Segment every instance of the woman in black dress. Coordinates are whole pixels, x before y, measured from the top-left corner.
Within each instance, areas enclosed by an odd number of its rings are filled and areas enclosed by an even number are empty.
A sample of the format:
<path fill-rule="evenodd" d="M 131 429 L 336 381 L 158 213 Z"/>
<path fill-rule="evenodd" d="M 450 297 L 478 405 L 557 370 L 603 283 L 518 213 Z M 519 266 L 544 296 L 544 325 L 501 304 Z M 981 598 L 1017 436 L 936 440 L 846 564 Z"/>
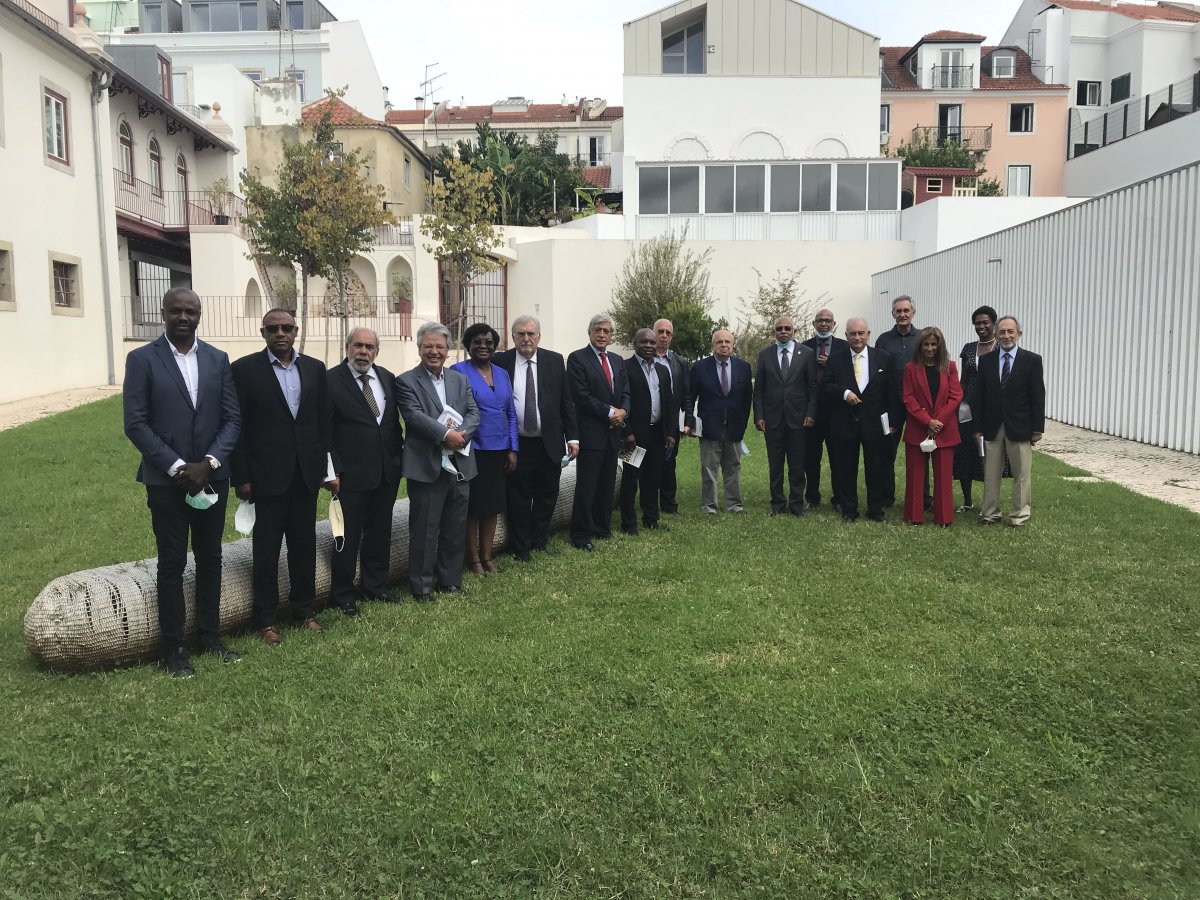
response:
<path fill-rule="evenodd" d="M 979 360 L 995 350 L 996 345 L 995 328 L 998 314 L 991 306 L 981 306 L 972 313 L 972 323 L 978 339 L 964 345 L 960 354 L 960 375 L 963 397 L 958 416 L 962 435 L 971 435 L 974 429 L 970 427 L 976 408 Z M 955 449 L 953 478 L 959 480 L 964 502 L 956 510 L 959 514 L 974 509 L 972 483 L 984 480 L 983 460 L 980 456 L 976 442 L 964 439 Z"/>

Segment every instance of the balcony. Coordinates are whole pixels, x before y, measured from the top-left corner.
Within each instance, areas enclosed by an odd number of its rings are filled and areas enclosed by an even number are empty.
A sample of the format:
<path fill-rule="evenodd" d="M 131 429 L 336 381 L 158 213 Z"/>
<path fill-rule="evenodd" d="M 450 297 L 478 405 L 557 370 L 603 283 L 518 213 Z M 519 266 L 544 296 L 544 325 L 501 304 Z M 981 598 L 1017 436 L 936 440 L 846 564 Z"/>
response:
<path fill-rule="evenodd" d="M 395 224 L 390 224 L 374 227 L 373 232 L 376 246 L 412 246 L 414 242 L 414 225 L 412 216 L 398 216 Z"/>
<path fill-rule="evenodd" d="M 932 66 L 932 88 L 936 90 L 969 90 L 974 88 L 973 66 Z"/>
<path fill-rule="evenodd" d="M 918 126 L 912 130 L 912 144 L 928 144 L 938 146 L 954 144 L 970 150 L 982 152 L 990 149 L 992 141 L 992 125 L 986 126 Z"/>
<path fill-rule="evenodd" d="M 149 183 L 131 177 L 119 169 L 114 169 L 115 188 L 114 193 L 115 205 L 120 218 L 157 232 L 186 232 L 196 225 L 235 225 L 245 234 L 246 229 L 242 222 L 246 209 L 244 200 L 234 194 L 224 209 L 215 209 L 208 195 L 202 191 L 164 191 Z"/>

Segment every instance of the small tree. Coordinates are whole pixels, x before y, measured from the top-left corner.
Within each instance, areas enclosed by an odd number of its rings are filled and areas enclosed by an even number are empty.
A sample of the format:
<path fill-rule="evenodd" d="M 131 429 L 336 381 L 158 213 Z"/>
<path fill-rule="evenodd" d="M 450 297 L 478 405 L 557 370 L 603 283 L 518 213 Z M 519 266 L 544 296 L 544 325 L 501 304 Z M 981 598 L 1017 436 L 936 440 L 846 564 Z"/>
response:
<path fill-rule="evenodd" d="M 423 248 L 438 259 L 450 281 L 452 296 L 447 325 L 456 341 L 461 339 L 468 315 L 467 302 L 467 284 L 478 275 L 498 268 L 501 264 L 489 254 L 502 244 L 502 233 L 490 224 L 498 213 L 492 190 L 493 174 L 490 170 L 477 171 L 461 160 L 451 158 L 444 161 L 450 178 L 435 183 L 432 189 L 432 213 L 421 218 L 421 233 L 432 241 Z"/>
<path fill-rule="evenodd" d="M 825 302 L 827 294 L 811 300 L 805 300 L 806 291 L 799 288 L 799 280 L 805 269 L 787 272 L 778 271 L 773 281 L 765 282 L 759 269 L 754 269 L 757 279 L 757 289 L 740 300 L 746 312 L 735 332 L 735 351 L 740 358 L 753 362 L 761 350 L 774 341 L 774 324 L 779 317 L 790 316 L 796 326 L 796 340 L 802 340 L 815 313 Z"/>
<path fill-rule="evenodd" d="M 675 329 L 672 349 L 685 358 L 695 359 L 708 352 L 712 332 L 718 325 L 708 314 L 711 303 L 708 286 L 709 276 L 707 268 L 711 247 L 698 255 L 684 248 L 686 230 L 681 234 L 656 237 L 633 248 L 613 289 L 613 302 L 609 312 L 613 320 L 615 341 L 632 347 L 637 330 L 651 326 L 659 318 L 670 318 Z"/>

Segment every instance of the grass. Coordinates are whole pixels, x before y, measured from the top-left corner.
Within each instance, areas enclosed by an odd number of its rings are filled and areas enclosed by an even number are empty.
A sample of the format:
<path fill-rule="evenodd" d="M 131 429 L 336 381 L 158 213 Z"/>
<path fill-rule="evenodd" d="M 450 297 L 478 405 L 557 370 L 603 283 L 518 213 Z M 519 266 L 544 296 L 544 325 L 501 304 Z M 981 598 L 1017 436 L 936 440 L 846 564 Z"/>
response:
<path fill-rule="evenodd" d="M 696 444 L 687 442 L 679 468 L 685 513 L 663 533 L 613 539 L 588 556 L 569 550 L 487 579 L 469 577 L 467 594 L 429 606 L 371 607 L 355 622 L 324 612 L 325 633 L 289 633 L 282 648 L 267 649 L 245 634 L 230 642 L 246 659 L 235 667 L 198 659 L 198 678 L 174 682 L 153 665 L 69 678 L 37 670 L 20 643 L 22 614 L 47 580 L 83 568 L 153 555 L 149 521 L 115 398 L 0 434 L 4 513 L 0 586 L 0 898 L 136 897 L 1194 897 L 1200 895 L 1197 516 L 1109 485 L 1063 482 L 1072 469 L 1040 454 L 1035 461 L 1034 516 L 1026 530 L 844 525 L 826 509 L 803 520 L 767 518 L 765 458 L 757 435 L 743 477 L 749 515 L 704 517 L 697 510 Z"/>

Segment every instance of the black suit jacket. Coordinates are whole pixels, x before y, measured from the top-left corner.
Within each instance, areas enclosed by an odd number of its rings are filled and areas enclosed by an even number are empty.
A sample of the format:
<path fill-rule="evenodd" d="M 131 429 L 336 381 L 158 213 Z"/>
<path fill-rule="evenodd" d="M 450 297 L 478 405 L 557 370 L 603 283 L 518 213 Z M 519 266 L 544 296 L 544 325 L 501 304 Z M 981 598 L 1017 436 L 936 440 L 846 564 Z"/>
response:
<path fill-rule="evenodd" d="M 827 365 L 828 370 L 823 389 L 828 408 L 830 436 L 836 439 L 849 439 L 860 438 L 864 441 L 879 440 L 886 436 L 882 426 L 881 417 L 884 412 L 888 413 L 890 426 L 899 430 L 904 427 L 905 413 L 902 397 L 902 382 L 891 355 L 875 348 L 867 347 L 868 383 L 860 396 L 854 373 L 852 355 L 848 343 L 844 348 L 831 352 Z M 847 390 L 859 395 L 862 402 L 856 406 L 850 404 L 844 399 Z"/>
<path fill-rule="evenodd" d="M 772 342 L 760 352 L 757 362 L 754 387 L 754 420 L 764 420 L 768 429 L 782 428 L 799 429 L 803 427 L 805 418 L 815 418 L 817 414 L 818 398 L 817 366 L 814 351 L 797 342 L 786 376 L 781 373 L 776 343 Z"/>
<path fill-rule="evenodd" d="M 651 438 L 651 405 L 650 384 L 637 355 L 623 360 L 630 387 L 630 402 L 629 415 L 626 421 L 625 437 L 633 433 L 639 446 L 649 449 L 648 442 Z M 670 375 L 665 366 L 655 363 L 659 384 L 659 394 L 663 437 L 677 437 L 679 432 L 678 421 L 678 405 L 672 393 Z"/>
<path fill-rule="evenodd" d="M 293 364 L 298 366 L 301 385 L 301 400 L 297 416 L 293 419 L 265 349 L 233 362 L 232 368 L 243 419 L 243 428 L 233 455 L 233 484 L 251 483 L 254 496 L 280 496 L 288 491 L 298 465 L 303 483 L 314 492 L 323 484 L 327 471 L 326 458 L 331 448 L 332 413 L 325 365 L 312 358 L 298 354 Z"/>
<path fill-rule="evenodd" d="M 819 393 L 818 407 L 824 419 L 824 413 L 828 409 L 827 396 L 820 388 L 828 378 L 828 359 L 826 365 L 822 366 L 818 363 L 816 370 Z M 830 358 L 841 350 L 849 348 L 848 342 L 840 338 L 832 337 L 829 339 L 830 345 Z M 817 357 L 819 340 L 816 336 L 801 343 L 813 350 L 815 359 Z"/>
<path fill-rule="evenodd" d="M 564 454 L 567 442 L 578 440 L 578 433 L 575 406 L 566 382 L 565 362 L 561 354 L 540 347 L 536 352 L 537 399 L 543 442 L 550 457 L 556 460 Z M 525 377 L 517 372 L 518 362 L 524 363 L 524 357 L 520 357 L 514 348 L 496 354 L 493 362 L 508 373 L 515 387 L 517 377 Z"/>
<path fill-rule="evenodd" d="M 730 357 L 730 392 L 726 397 L 721 388 L 718 362 L 715 356 L 709 356 L 692 365 L 690 386 L 695 399 L 697 417 L 701 424 L 701 435 L 703 439 L 719 440 L 723 424 L 730 441 L 741 441 L 745 435 L 753 397 L 752 373 L 749 363 L 737 357 Z"/>
<path fill-rule="evenodd" d="M 364 396 L 361 383 L 345 359 L 327 373 L 329 393 L 332 409 L 332 451 L 335 470 L 339 476 L 341 491 L 370 491 L 384 484 L 389 490 L 399 483 L 402 469 L 403 435 L 395 389 L 395 376 L 383 367 L 374 365 L 374 373 L 380 384 L 385 398 L 381 421 L 377 423 Z"/>
<path fill-rule="evenodd" d="M 598 357 L 592 347 L 588 345 L 571 353 L 567 360 L 567 374 L 570 393 L 575 406 L 581 450 L 618 449 L 623 430 L 610 427 L 608 413 L 609 407 L 630 410 L 630 386 L 623 359 L 612 352 L 605 351 L 614 382 L 610 388 Z"/>
<path fill-rule="evenodd" d="M 1002 386 L 1000 382 L 1003 348 L 998 348 L 996 352 L 988 354 L 979 366 L 976 394 L 977 409 L 972 410 L 977 428 L 982 422 L 982 432 L 987 441 L 995 440 L 1002 424 L 1009 439 L 1018 442 L 1030 442 L 1033 433 L 1045 433 L 1045 389 L 1042 360 L 1038 354 L 1018 348 L 1007 380 Z"/>

